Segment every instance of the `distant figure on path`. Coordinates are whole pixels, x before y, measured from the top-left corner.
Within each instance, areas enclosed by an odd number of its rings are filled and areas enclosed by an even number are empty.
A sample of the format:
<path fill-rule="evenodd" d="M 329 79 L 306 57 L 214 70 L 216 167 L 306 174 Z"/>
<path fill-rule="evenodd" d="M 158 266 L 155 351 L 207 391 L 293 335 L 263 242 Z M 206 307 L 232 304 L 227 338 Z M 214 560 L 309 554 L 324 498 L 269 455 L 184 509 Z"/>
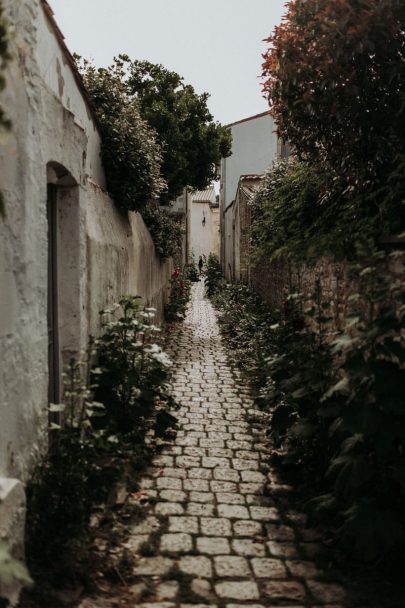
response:
<path fill-rule="evenodd" d="M 199 258 L 198 265 L 199 269 L 199 273 L 201 276 L 203 265 L 203 260 L 201 255 Z"/>

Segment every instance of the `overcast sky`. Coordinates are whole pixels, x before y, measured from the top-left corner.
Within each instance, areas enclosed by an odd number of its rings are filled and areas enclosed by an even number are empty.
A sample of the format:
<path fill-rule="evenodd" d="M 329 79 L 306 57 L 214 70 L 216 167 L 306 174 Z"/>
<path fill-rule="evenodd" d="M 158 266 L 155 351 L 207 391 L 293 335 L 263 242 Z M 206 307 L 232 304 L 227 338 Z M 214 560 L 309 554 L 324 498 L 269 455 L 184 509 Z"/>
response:
<path fill-rule="evenodd" d="M 200 93 L 206 91 L 210 94 L 209 107 L 216 120 L 226 124 L 267 110 L 267 103 L 262 97 L 260 83 L 261 55 L 267 46 L 261 41 L 270 34 L 284 12 L 285 0 L 48 0 L 54 10 L 57 22 L 65 36 L 70 51 L 94 60 L 99 67 L 108 65 L 114 56 L 121 52 L 127 53 L 131 58 L 147 59 L 177 72 Z"/>

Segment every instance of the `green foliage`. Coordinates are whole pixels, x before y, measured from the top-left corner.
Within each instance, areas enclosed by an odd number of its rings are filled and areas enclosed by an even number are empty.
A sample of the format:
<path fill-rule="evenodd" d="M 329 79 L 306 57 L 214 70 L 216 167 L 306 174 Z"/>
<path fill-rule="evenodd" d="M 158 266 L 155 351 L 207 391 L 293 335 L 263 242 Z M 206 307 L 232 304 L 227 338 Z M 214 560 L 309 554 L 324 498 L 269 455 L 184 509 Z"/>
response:
<path fill-rule="evenodd" d="M 207 93 L 197 94 L 192 86 L 184 84 L 183 78 L 176 73 L 168 70 L 161 65 L 151 63 L 147 61 L 131 61 L 127 55 L 121 55 L 119 59 L 123 62 L 128 71 L 128 89 L 131 95 L 137 99 L 141 115 L 155 131 L 163 152 L 162 173 L 168 183 L 168 188 L 161 197 L 164 202 L 174 200 L 187 186 L 199 190 L 205 189 L 217 176 L 217 168 L 222 158 L 231 155 L 231 140 L 230 131 L 214 121 L 208 109 L 207 102 L 209 97 Z"/>
<path fill-rule="evenodd" d="M 159 205 L 157 202 L 150 202 L 142 209 L 142 216 L 155 244 L 156 251 L 161 258 L 165 259 L 169 257 L 175 257 L 181 249 L 183 231 L 181 225 L 174 219 L 163 209 Z"/>
<path fill-rule="evenodd" d="M 82 579 L 91 569 L 89 558 L 89 524 L 92 507 L 106 500 L 116 482 L 143 469 L 149 463 L 158 437 L 164 436 L 169 426 L 173 426 L 176 420 L 165 408 L 173 403 L 165 391 L 170 361 L 156 342 L 158 328 L 153 325 L 154 309 L 141 310 L 139 299 L 127 296 L 110 310 L 102 313 L 106 332 L 95 342 L 91 341 L 85 362 L 71 361 L 65 374 L 64 403 L 50 405 L 51 450 L 43 461 L 39 463 L 28 486 L 27 551 L 31 571 L 41 581 L 44 572 L 55 581 Z M 98 368 L 91 365 L 95 356 L 98 360 Z M 136 488 L 136 480 L 131 477 L 132 488 Z"/>
<path fill-rule="evenodd" d="M 116 60 L 111 67 L 97 69 L 90 63 L 76 57 L 83 80 L 98 117 L 101 130 L 102 144 L 102 159 L 106 175 L 108 189 L 120 210 L 138 210 L 151 200 L 158 198 L 165 186 L 161 173 L 162 151 L 156 140 L 156 133 L 141 116 L 138 104 L 128 93 L 125 80 L 126 76 L 122 62 Z"/>
<path fill-rule="evenodd" d="M 224 280 L 221 266 L 218 257 L 214 253 L 210 253 L 208 257 L 206 268 L 206 275 L 205 282 L 206 290 L 208 297 L 212 297 L 220 287 L 224 284 Z"/>
<path fill-rule="evenodd" d="M 220 310 L 220 326 L 229 344 L 233 358 L 255 387 L 258 405 L 270 413 L 269 436 L 275 446 L 284 450 L 286 462 L 299 468 L 301 478 L 311 480 L 312 494 L 323 493 L 311 501 L 311 512 L 314 517 L 323 519 L 339 531 L 340 541 L 346 550 L 367 561 L 402 555 L 405 536 L 405 412 L 403 406 L 403 396 L 405 392 L 404 343 L 403 333 L 405 293 L 402 283 L 391 278 L 387 267 L 390 257 L 400 255 L 397 251 L 391 254 L 368 248 L 358 252 L 357 260 L 351 267 L 352 277 L 357 277 L 358 293 L 351 295 L 351 305 L 344 330 L 332 342 L 328 341 L 329 303 L 323 300 L 319 287 L 308 305 L 299 294 L 290 294 L 284 318 L 278 317 L 244 286 L 230 286 L 216 295 L 215 301 Z"/>
<path fill-rule="evenodd" d="M 405 183 L 402 176 L 394 174 L 388 178 L 385 186 L 377 190 L 371 190 L 355 196 L 354 193 L 349 197 L 340 183 L 333 179 L 331 173 L 308 163 L 294 161 L 277 164 L 268 171 L 262 184 L 252 202 L 252 253 L 256 261 L 262 259 L 270 260 L 283 255 L 291 256 L 298 260 L 315 260 L 319 255 L 327 254 L 337 259 L 356 259 L 358 244 L 372 239 L 375 243 L 384 236 L 398 232 L 402 229 L 401 207 L 404 207 L 405 197 L 401 200 L 401 191 Z"/>
<path fill-rule="evenodd" d="M 399 0 L 293 0 L 288 4 L 287 15 L 268 40 L 270 46 L 263 65 L 264 87 L 281 136 L 292 143 L 301 157 L 316 163 L 327 164 L 335 175 L 350 189 L 381 185 L 404 159 L 405 123 L 405 39 L 403 1 Z"/>
<path fill-rule="evenodd" d="M 157 335 L 160 329 L 153 324 L 156 309 L 148 308 L 140 310 L 140 298 L 126 297 L 119 302 L 119 307 L 102 313 L 105 332 L 97 341 L 98 358 L 100 367 L 92 371 L 98 385 L 94 395 L 105 403 L 106 411 L 105 419 L 100 419 L 102 423 L 115 432 L 124 434 L 135 428 L 141 440 L 150 424 L 150 420 L 157 401 L 169 401 L 165 388 L 168 377 L 171 361 L 156 342 Z M 117 319 L 117 311 L 123 312 Z"/>
<path fill-rule="evenodd" d="M 165 316 L 167 321 L 172 322 L 180 320 L 185 317 L 186 310 L 190 297 L 190 282 L 178 267 L 172 274 L 170 281 L 170 297 L 168 302 L 165 307 Z"/>
<path fill-rule="evenodd" d="M 197 268 L 197 266 L 194 260 L 193 260 L 186 265 L 184 273 L 187 280 L 191 282 L 199 282 L 199 272 Z"/>

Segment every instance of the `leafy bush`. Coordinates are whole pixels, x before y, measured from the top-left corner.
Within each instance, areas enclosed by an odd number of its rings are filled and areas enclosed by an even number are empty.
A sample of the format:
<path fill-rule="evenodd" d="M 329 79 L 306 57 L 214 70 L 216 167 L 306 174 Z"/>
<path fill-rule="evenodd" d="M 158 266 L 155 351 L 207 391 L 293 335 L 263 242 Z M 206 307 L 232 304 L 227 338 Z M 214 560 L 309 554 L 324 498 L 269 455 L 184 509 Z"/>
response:
<path fill-rule="evenodd" d="M 231 152 L 231 137 L 230 130 L 214 121 L 207 105 L 209 94 L 197 94 L 192 86 L 184 83 L 183 78 L 175 72 L 168 70 L 161 65 L 139 60 L 131 61 L 128 56 L 122 55 L 118 58 L 126 67 L 128 74 L 128 92 L 138 102 L 141 115 L 155 131 L 163 152 L 162 173 L 168 184 L 167 191 L 163 192 L 161 198 L 165 202 L 173 200 L 187 187 L 202 190 L 209 186 L 216 175 L 221 158 L 229 156 Z"/>
<path fill-rule="evenodd" d="M 270 44 L 263 66 L 265 81 L 264 87 L 281 136 L 292 143 L 301 157 L 315 163 L 327 164 L 334 174 L 348 186 L 357 189 L 385 183 L 387 175 L 395 171 L 399 160 L 404 155 L 405 127 L 404 85 L 405 81 L 405 33 L 403 25 L 403 0 L 334 0 L 320 2 L 316 0 L 292 0 L 288 5 L 286 16 L 268 40 Z"/>
<path fill-rule="evenodd" d="M 161 258 L 165 259 L 169 257 L 175 257 L 181 249 L 183 230 L 180 224 L 161 208 L 157 202 L 149 202 L 143 209 L 141 213 L 145 223 L 151 235 L 155 245 L 156 251 Z"/>
<path fill-rule="evenodd" d="M 141 311 L 139 298 L 127 297 L 120 300 L 119 307 L 114 310 L 103 311 L 102 315 L 106 332 L 96 341 L 100 367 L 92 372 L 97 382 L 96 398 L 102 399 L 106 408 L 106 416 L 100 421 L 113 431 L 125 434 L 136 428 L 140 438 L 144 435 L 157 401 L 168 401 L 169 397 L 165 392 L 171 361 L 156 342 L 157 333 L 161 330 L 152 323 L 156 309 L 147 308 Z M 123 314 L 116 320 L 117 310 Z"/>
<path fill-rule="evenodd" d="M 54 418 L 50 426 L 51 436 L 51 449 L 46 457 L 37 467 L 28 485 L 27 551 L 29 564 L 34 575 L 41 582 L 45 573 L 59 584 L 61 580 L 82 578 L 90 570 L 88 528 L 93 506 L 106 500 L 116 482 L 143 469 L 150 461 L 157 437 L 164 435 L 168 426 L 173 426 L 176 420 L 167 411 L 167 406 L 174 404 L 165 391 L 170 361 L 155 340 L 159 329 L 153 325 L 154 310 L 150 309 L 141 310 L 139 299 L 127 296 L 110 310 L 102 312 L 106 331 L 95 343 L 91 341 L 85 362 L 71 361 L 65 374 L 64 403 L 50 405 L 50 416 Z M 100 367 L 92 367 L 92 359 L 96 356 Z M 136 487 L 135 479 L 131 479 L 132 487 Z"/>
<path fill-rule="evenodd" d="M 321 493 L 310 502 L 311 515 L 325 520 L 339 531 L 340 541 L 347 551 L 369 561 L 401 555 L 405 537 L 405 474 L 403 454 L 405 450 L 405 417 L 403 397 L 405 391 L 404 346 L 403 334 L 405 291 L 400 281 L 390 280 L 387 268 L 388 259 L 385 253 L 377 250 L 363 250 L 352 268 L 353 275 L 360 276 L 359 292 L 351 297 L 352 306 L 344 329 L 331 344 L 326 338 L 329 304 L 324 302 L 319 291 L 311 298 L 315 302 L 309 309 L 298 294 L 290 294 L 287 318 L 278 317 L 244 286 L 231 286 L 216 295 L 215 301 L 220 311 L 220 324 L 234 359 L 256 388 L 257 405 L 271 413 L 269 436 L 275 446 L 283 449 L 286 461 L 299 467 L 301 479 L 310 479 L 313 493 Z"/>
<path fill-rule="evenodd" d="M 128 95 L 122 63 L 116 62 L 108 68 L 96 69 L 93 64 L 76 57 L 89 96 L 94 105 L 101 129 L 102 147 L 102 160 L 106 175 L 108 189 L 114 199 L 117 206 L 123 211 L 140 209 L 151 200 L 158 198 L 165 186 L 161 173 L 162 151 L 156 140 L 156 133 L 141 116 L 137 102 Z"/>
<path fill-rule="evenodd" d="M 186 312 L 186 308 L 190 297 L 190 283 L 178 267 L 172 274 L 170 281 L 170 296 L 169 301 L 166 305 L 165 310 L 165 316 L 167 321 L 171 322 L 180 320 L 184 318 Z"/>
<path fill-rule="evenodd" d="M 208 297 L 212 297 L 218 289 L 224 282 L 222 270 L 218 257 L 214 254 L 210 253 L 208 257 L 206 269 L 206 276 L 205 281 L 206 289 Z"/>
<path fill-rule="evenodd" d="M 398 211 L 401 199 L 400 193 L 405 182 L 401 176 L 390 176 L 385 187 L 349 197 L 344 192 L 342 185 L 332 178 L 331 173 L 304 162 L 293 161 L 280 163 L 269 169 L 259 189 L 251 202 L 252 214 L 252 229 L 251 233 L 252 255 L 255 260 L 271 260 L 284 255 L 291 256 L 296 260 L 312 261 L 321 255 L 327 254 L 336 259 L 356 259 L 359 243 L 373 240 L 376 244 L 382 237 L 401 231 L 403 219 Z"/>
<path fill-rule="evenodd" d="M 185 275 L 187 279 L 191 282 L 198 282 L 200 277 L 199 278 L 199 273 L 196 265 L 194 261 L 192 261 L 187 264 L 185 268 Z"/>

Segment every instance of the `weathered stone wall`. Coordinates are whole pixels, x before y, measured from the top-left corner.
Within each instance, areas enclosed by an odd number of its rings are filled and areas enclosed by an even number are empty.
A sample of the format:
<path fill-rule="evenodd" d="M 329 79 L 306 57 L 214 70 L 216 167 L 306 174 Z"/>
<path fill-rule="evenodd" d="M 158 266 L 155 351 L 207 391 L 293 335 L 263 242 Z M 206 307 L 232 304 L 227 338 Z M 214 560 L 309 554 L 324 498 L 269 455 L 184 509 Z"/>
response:
<path fill-rule="evenodd" d="M 329 313 L 332 318 L 332 327 L 337 330 L 342 327 L 342 323 L 347 311 L 347 300 L 353 288 L 349 280 L 347 264 L 341 263 L 336 263 L 326 258 L 320 258 L 314 265 L 298 264 L 287 258 L 283 257 L 269 263 L 261 262 L 256 265 L 252 264 L 250 279 L 250 285 L 272 308 L 287 314 L 288 305 L 287 299 L 290 294 L 299 293 L 309 302 L 313 300 L 314 294 L 318 291 L 322 300 L 330 303 Z"/>
<path fill-rule="evenodd" d="M 140 294 L 148 304 L 157 306 L 161 318 L 166 297 L 171 262 L 162 263 L 156 255 L 152 240 L 139 214 L 120 215 L 105 191 L 105 180 L 100 157 L 100 139 L 96 121 L 53 23 L 47 14 L 48 6 L 39 0 L 4 0 L 3 4 L 12 29 L 11 48 L 13 59 L 6 72 L 7 86 L 1 101 L 12 123 L 12 130 L 0 143 L 0 187 L 5 196 L 6 218 L 0 218 L 0 385 L 0 475 L 26 480 L 36 455 L 47 443 L 46 431 L 48 396 L 48 243 L 47 186 L 52 183 L 56 189 L 58 251 L 56 255 L 58 275 L 58 302 L 61 363 L 86 345 L 89 333 L 99 333 L 99 310 L 117 300 L 123 294 Z"/>

